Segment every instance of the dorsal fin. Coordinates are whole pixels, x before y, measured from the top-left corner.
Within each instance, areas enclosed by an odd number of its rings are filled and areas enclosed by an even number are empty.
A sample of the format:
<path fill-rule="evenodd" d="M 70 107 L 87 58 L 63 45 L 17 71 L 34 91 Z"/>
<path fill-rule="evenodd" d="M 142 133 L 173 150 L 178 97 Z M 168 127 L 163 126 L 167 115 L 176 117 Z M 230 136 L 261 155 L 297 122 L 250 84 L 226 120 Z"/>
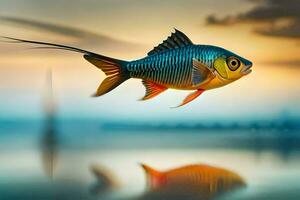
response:
<path fill-rule="evenodd" d="M 147 177 L 148 187 L 151 187 L 148 189 L 154 190 L 159 188 L 165 184 L 165 178 L 166 178 L 164 173 L 157 170 L 145 164 L 141 163 L 141 165 L 145 172 Z"/>
<path fill-rule="evenodd" d="M 152 55 L 158 53 L 171 49 L 173 49 L 186 46 L 188 45 L 192 45 L 193 44 L 191 40 L 182 32 L 176 29 L 175 28 L 175 32 L 170 35 L 172 36 L 170 36 L 160 44 L 158 46 L 154 47 L 154 49 L 149 52 L 148 51 L 148 55 Z"/>

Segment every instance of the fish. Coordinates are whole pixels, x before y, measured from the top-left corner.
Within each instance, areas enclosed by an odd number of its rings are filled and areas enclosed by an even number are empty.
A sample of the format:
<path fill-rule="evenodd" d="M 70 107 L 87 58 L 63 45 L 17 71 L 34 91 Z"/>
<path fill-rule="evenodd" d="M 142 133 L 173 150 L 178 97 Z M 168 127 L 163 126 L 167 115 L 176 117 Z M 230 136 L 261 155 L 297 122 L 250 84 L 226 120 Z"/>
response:
<path fill-rule="evenodd" d="M 52 84 L 52 71 L 50 70 L 47 75 L 47 84 L 46 95 L 44 98 L 44 110 L 46 114 L 45 119 L 45 123 L 42 134 L 41 147 L 41 158 L 44 170 L 47 176 L 48 176 L 53 179 L 57 168 L 58 163 L 59 147 L 59 140 L 58 133 L 56 129 L 56 113 L 57 111 L 53 95 Z"/>
<path fill-rule="evenodd" d="M 162 197 L 172 197 L 170 196 L 179 197 L 193 197 L 193 199 L 211 199 L 226 193 L 232 190 L 244 187 L 246 186 L 246 182 L 241 176 L 234 172 L 223 168 L 202 164 L 198 164 L 188 165 L 169 170 L 163 172 L 155 169 L 145 164 L 140 164 L 146 173 L 148 184 L 149 193 L 151 196 Z"/>
<path fill-rule="evenodd" d="M 58 44 L 20 39 L 8 37 L 2 37 L 12 42 L 21 43 L 28 43 L 40 45 L 45 45 L 37 48 L 45 48 L 66 50 L 81 53 L 86 60 L 104 72 L 107 77 L 102 82 L 93 96 L 98 97 L 103 95 L 111 91 L 130 78 L 141 79 L 146 91 L 144 97 L 140 100 L 146 100 L 151 99 L 162 93 L 168 89 L 187 90 L 193 90 L 193 92 L 186 97 L 178 107 L 182 106 L 192 101 L 206 91 L 227 85 L 251 73 L 252 62 L 230 51 L 220 47 L 209 45 L 200 45 L 194 44 L 182 31 L 176 30 L 165 40 L 160 44 L 149 51 L 146 57 L 140 59 L 129 61 L 122 60 L 106 56 L 74 47 Z"/>
<path fill-rule="evenodd" d="M 119 184 L 114 176 L 112 172 L 102 166 L 93 164 L 93 165 L 90 166 L 90 172 L 92 173 L 96 180 L 97 181 L 93 183 L 90 189 L 90 191 L 91 193 L 96 195 L 105 194 L 114 190 L 119 186 Z"/>

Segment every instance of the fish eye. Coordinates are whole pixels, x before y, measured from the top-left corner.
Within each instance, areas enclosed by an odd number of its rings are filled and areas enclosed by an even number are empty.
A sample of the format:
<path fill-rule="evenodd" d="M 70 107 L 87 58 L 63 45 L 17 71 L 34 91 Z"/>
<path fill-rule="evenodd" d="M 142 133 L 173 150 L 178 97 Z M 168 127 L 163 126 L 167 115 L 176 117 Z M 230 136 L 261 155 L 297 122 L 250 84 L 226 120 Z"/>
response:
<path fill-rule="evenodd" d="M 240 62 L 237 58 L 233 57 L 229 57 L 227 60 L 227 64 L 230 70 L 233 71 L 237 70 L 240 66 Z"/>

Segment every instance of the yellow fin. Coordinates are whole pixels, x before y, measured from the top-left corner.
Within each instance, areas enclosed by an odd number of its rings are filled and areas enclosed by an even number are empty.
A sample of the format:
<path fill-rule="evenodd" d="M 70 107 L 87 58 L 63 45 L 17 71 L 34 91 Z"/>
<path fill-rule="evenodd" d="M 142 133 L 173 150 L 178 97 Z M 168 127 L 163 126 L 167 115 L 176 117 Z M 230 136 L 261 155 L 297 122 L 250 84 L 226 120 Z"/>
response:
<path fill-rule="evenodd" d="M 97 97 L 107 93 L 109 92 L 118 86 L 129 78 L 127 74 L 122 68 L 121 64 L 115 61 L 111 60 L 100 59 L 87 54 L 83 56 L 85 59 L 103 71 L 108 77 L 104 79 L 105 80 L 101 83 L 96 92 L 93 96 Z"/>

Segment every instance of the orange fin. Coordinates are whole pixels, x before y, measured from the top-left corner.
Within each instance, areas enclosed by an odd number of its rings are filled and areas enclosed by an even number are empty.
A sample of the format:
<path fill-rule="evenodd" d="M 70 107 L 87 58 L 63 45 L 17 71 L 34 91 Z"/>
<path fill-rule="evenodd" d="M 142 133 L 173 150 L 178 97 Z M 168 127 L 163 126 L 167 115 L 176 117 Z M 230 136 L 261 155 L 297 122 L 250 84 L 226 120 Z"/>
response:
<path fill-rule="evenodd" d="M 198 90 L 188 95 L 184 100 L 179 106 L 175 107 L 176 108 L 180 107 L 194 100 L 195 99 L 205 91 L 206 90 L 200 89 L 198 89 Z"/>
<path fill-rule="evenodd" d="M 87 54 L 83 56 L 85 59 L 103 71 L 108 77 L 103 80 L 103 81 L 98 88 L 96 92 L 93 96 L 96 97 L 100 96 L 109 92 L 118 86 L 129 78 L 128 74 L 126 72 L 120 63 L 116 60 L 110 59 L 111 60 L 94 57 L 90 55 Z"/>
<path fill-rule="evenodd" d="M 162 172 L 160 172 L 147 165 L 141 163 L 141 165 L 144 170 L 146 174 L 148 183 L 150 187 L 150 189 L 156 189 L 162 186 L 165 182 L 165 174 Z"/>
<path fill-rule="evenodd" d="M 167 89 L 166 87 L 158 84 L 151 81 L 149 81 L 143 80 L 142 82 L 146 89 L 146 92 L 145 96 L 140 100 L 147 100 L 152 98 L 156 96 Z"/>

